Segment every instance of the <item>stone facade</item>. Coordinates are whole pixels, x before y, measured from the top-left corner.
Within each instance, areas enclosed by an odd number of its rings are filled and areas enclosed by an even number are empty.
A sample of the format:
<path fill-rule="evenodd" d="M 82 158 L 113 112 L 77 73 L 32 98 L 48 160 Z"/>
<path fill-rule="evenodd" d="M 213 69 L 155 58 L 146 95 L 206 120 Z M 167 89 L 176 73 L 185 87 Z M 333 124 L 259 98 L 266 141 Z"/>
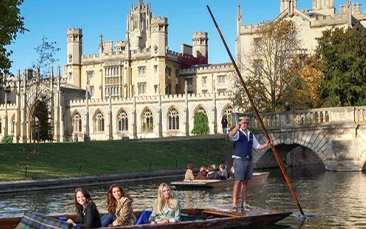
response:
<path fill-rule="evenodd" d="M 353 26 L 357 24 L 364 28 L 366 27 L 366 12 L 361 13 L 361 5 L 358 3 L 352 4 L 350 0 L 345 1 L 345 5 L 340 6 L 339 13 L 335 13 L 334 0 L 313 0 L 313 9 L 301 10 L 297 8 L 297 0 L 280 0 L 280 13 L 274 20 L 284 19 L 293 21 L 297 27 L 299 35 L 298 37 L 301 41 L 302 50 L 307 54 L 311 54 L 317 46 L 317 38 L 321 37 L 323 31 L 333 28 L 345 28 Z M 242 25 L 242 15 L 240 6 L 239 5 L 237 19 L 237 36 L 236 43 L 237 59 L 245 63 L 246 62 L 246 58 L 245 54 L 248 53 L 256 37 L 255 32 L 260 26 L 260 24 L 254 25 Z"/>
<path fill-rule="evenodd" d="M 132 4 L 127 19 L 126 41 L 104 41 L 100 34 L 98 54 L 83 54 L 83 34 L 81 28 L 71 28 L 67 30 L 67 63 L 62 72 L 58 68 L 56 78 L 51 70 L 51 76 L 41 77 L 39 72 L 28 70 L 6 79 L 6 88 L 0 89 L 0 100 L 5 102 L 0 107 L 0 138 L 6 135 L 14 135 L 14 142 L 30 142 L 35 138 L 39 119 L 35 114 L 39 100 L 47 107 L 52 129 L 52 134 L 55 141 L 69 141 L 75 137 L 78 141 L 89 140 L 102 140 L 121 139 L 122 137 L 143 138 L 190 135 L 193 128 L 193 116 L 195 112 L 203 112 L 207 114 L 209 121 L 210 134 L 222 133 L 221 122 L 223 115 L 232 116 L 231 87 L 234 80 L 234 70 L 231 64 L 226 63 L 213 65 L 207 63 L 208 36 L 206 32 L 193 32 L 192 45 L 182 44 L 180 53 L 168 49 L 168 19 L 164 17 L 152 17 L 151 5 L 139 0 L 137 4 Z"/>

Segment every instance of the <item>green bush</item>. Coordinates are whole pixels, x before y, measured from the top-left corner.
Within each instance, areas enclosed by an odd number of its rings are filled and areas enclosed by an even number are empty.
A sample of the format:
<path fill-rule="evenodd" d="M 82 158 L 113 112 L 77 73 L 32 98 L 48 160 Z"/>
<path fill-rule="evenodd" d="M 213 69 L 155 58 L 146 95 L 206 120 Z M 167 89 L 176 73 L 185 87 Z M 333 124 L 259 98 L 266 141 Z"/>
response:
<path fill-rule="evenodd" d="M 13 143 L 13 135 L 6 135 L 2 138 L 1 143 L 4 144 L 8 144 Z"/>
<path fill-rule="evenodd" d="M 194 115 L 194 127 L 192 131 L 192 134 L 201 135 L 209 134 L 208 118 L 206 114 L 201 112 L 196 112 Z"/>

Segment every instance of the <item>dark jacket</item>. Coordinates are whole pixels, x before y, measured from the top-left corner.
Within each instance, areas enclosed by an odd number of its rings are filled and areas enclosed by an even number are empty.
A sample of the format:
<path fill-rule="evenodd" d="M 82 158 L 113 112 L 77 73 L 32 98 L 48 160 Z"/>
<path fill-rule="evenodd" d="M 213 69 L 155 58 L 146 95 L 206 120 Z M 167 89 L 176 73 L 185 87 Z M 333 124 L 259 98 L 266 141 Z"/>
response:
<path fill-rule="evenodd" d="M 249 140 L 246 135 L 240 131 L 239 132 L 239 138 L 236 142 L 235 140 L 235 148 L 234 155 L 242 158 L 246 158 L 251 159 L 252 157 L 253 136 L 253 135 L 251 132 L 249 135 Z"/>
<path fill-rule="evenodd" d="M 96 206 L 95 203 L 91 202 L 86 206 L 85 212 L 79 212 L 77 217 L 74 221 L 76 224 L 81 226 L 82 227 L 87 227 L 94 228 L 101 227 L 101 221 L 99 215 L 99 211 L 98 211 Z"/>
<path fill-rule="evenodd" d="M 203 180 L 207 179 L 207 172 L 205 170 L 201 170 L 203 171 L 200 171 L 197 175 L 195 179 Z"/>

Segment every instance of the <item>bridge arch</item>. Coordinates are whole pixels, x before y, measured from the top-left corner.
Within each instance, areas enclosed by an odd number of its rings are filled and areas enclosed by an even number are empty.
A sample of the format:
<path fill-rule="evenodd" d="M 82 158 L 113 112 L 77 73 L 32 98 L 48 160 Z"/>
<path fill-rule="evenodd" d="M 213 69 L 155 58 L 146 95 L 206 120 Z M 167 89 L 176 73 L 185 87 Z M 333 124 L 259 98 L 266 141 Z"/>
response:
<path fill-rule="evenodd" d="M 309 150 L 303 151 L 309 154 L 312 152 L 319 158 L 325 166 L 327 162 L 328 142 L 326 133 L 319 131 L 314 130 L 304 131 L 300 133 L 296 132 L 292 130 L 287 131 L 271 132 L 270 136 L 277 151 L 280 157 L 281 161 L 286 161 L 286 155 L 296 148 L 300 146 Z M 273 154 L 270 149 L 266 151 L 261 150 L 255 152 L 254 161 L 257 167 L 271 167 L 274 165 L 267 159 L 269 158 L 265 159 L 269 154 Z M 266 137 L 263 133 L 259 133 L 255 130 L 255 134 L 258 140 L 262 143 L 266 141 Z"/>
<path fill-rule="evenodd" d="M 298 145 L 308 149 L 315 153 L 321 160 L 325 166 L 326 170 L 337 171 L 361 171 L 366 169 L 366 107 L 333 107 L 329 108 L 325 108 L 284 112 L 262 113 L 261 116 L 266 129 L 274 143 L 275 147 L 279 147 L 282 145 Z M 261 143 L 267 140 L 264 135 L 260 124 L 255 115 L 237 113 L 233 115 L 236 119 L 242 115 L 248 115 L 250 119 L 249 129 L 256 134 Z M 255 162 L 259 163 L 265 152 L 258 152 L 257 156 L 253 155 Z"/>

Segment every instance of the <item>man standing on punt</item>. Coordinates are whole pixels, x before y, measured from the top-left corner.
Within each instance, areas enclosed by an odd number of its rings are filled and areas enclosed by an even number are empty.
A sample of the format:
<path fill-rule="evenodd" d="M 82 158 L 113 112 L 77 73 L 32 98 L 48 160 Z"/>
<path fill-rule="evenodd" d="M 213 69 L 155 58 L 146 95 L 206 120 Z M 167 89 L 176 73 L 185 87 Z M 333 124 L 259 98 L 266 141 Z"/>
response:
<path fill-rule="evenodd" d="M 270 141 L 264 144 L 260 144 L 256 138 L 253 133 L 248 130 L 249 121 L 249 117 L 245 116 L 239 118 L 239 122 L 230 132 L 230 136 L 235 143 L 235 149 L 233 157 L 234 159 L 233 165 L 234 167 L 234 178 L 235 180 L 233 188 L 233 194 L 232 211 L 242 210 L 246 211 L 250 210 L 250 206 L 246 203 L 247 193 L 247 189 L 248 181 L 252 179 L 253 173 L 252 148 L 260 150 L 270 146 Z M 242 202 L 240 206 L 237 205 L 237 199 L 239 192 L 239 187 L 241 191 L 241 196 Z"/>

